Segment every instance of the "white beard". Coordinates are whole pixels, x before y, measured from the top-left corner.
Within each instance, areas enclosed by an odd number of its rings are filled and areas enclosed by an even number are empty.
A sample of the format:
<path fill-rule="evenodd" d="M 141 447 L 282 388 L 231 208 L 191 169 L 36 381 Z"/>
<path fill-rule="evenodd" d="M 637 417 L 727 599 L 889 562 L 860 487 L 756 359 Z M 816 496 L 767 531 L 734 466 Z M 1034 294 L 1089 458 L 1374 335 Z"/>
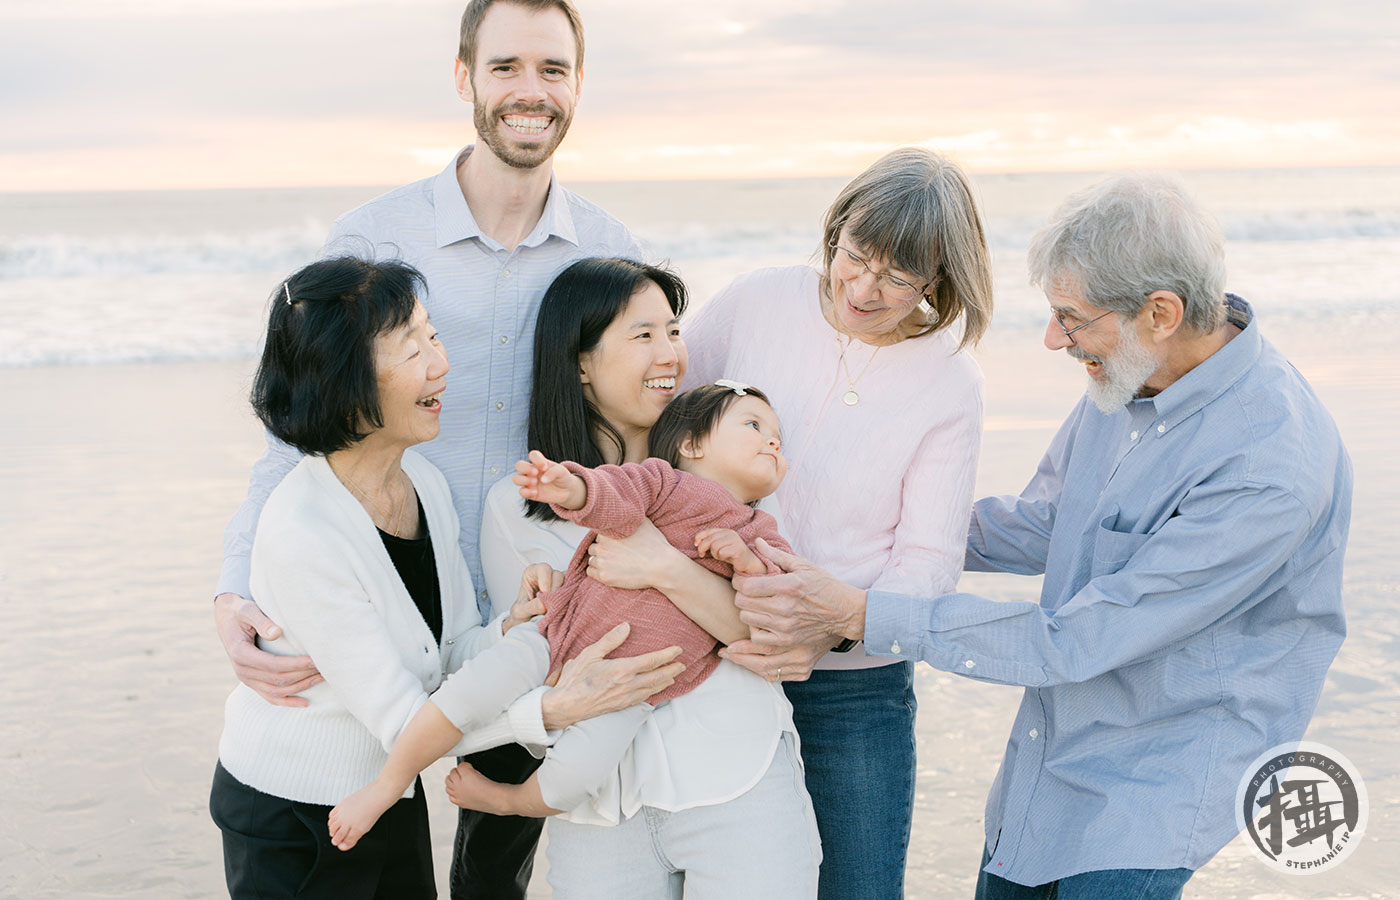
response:
<path fill-rule="evenodd" d="M 1091 378 L 1088 387 L 1089 398 L 1104 414 L 1112 414 L 1125 406 L 1139 391 L 1160 366 L 1160 362 L 1140 340 L 1130 320 L 1119 324 L 1120 339 L 1114 352 L 1105 358 L 1093 357 L 1087 354 L 1073 354 L 1080 358 L 1098 359 L 1102 364 L 1101 375 L 1096 379 Z"/>

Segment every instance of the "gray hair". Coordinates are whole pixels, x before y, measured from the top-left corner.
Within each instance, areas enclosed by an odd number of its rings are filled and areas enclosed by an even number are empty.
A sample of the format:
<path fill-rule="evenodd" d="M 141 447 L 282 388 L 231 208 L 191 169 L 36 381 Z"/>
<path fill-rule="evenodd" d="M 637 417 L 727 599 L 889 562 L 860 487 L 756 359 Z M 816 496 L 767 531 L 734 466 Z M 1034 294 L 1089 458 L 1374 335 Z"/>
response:
<path fill-rule="evenodd" d="M 883 156 L 843 188 L 826 213 L 823 230 L 821 291 L 829 297 L 829 272 L 835 250 L 833 244 L 844 226 L 862 250 L 928 282 L 929 325 L 920 337 L 964 321 L 960 348 L 977 343 L 990 324 L 993 305 L 990 259 L 983 226 L 967 176 L 956 165 L 937 154 L 921 148 L 902 148 Z"/>
<path fill-rule="evenodd" d="M 1197 205 L 1178 178 L 1160 173 L 1117 174 L 1068 197 L 1035 235 L 1028 250 L 1031 282 L 1045 290 L 1067 279 L 1083 291 L 1083 299 L 1093 306 L 1135 316 L 1155 290 L 1170 290 L 1183 300 L 1185 325 L 1203 334 L 1215 331 L 1224 320 L 1224 237 L 1216 219 Z"/>

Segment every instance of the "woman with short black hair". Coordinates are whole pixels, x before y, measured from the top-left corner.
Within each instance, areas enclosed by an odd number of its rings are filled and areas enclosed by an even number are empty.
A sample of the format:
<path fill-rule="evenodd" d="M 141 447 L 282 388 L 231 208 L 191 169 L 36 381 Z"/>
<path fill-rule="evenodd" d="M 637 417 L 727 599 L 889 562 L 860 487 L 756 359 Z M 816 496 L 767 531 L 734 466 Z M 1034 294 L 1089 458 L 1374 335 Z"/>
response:
<path fill-rule="evenodd" d="M 416 293 L 424 285 L 418 272 L 404 263 L 342 258 L 315 262 L 288 278 L 273 294 L 266 343 L 253 388 L 253 408 L 272 434 L 307 454 L 270 495 L 260 517 L 251 555 L 251 586 L 260 606 L 283 630 L 279 639 L 258 643 L 272 654 L 309 655 L 325 680 L 303 692 L 306 709 L 273 706 L 241 683 L 229 697 L 210 802 L 211 814 L 223 833 L 227 885 L 233 898 L 280 896 L 352 898 L 435 896 L 425 801 L 417 783 L 386 813 L 382 826 L 349 853 L 332 847 L 326 823 L 331 805 L 374 779 L 404 726 L 448 674 L 515 624 L 542 610 L 526 591 L 513 609 L 482 627 L 469 572 L 458 546 L 459 521 L 444 476 L 410 447 L 437 435 L 448 361 Z M 464 737 L 458 753 L 517 740 L 544 741 L 543 735 L 516 734 L 510 723 L 532 717 L 503 717 Z M 621 707 L 600 705 L 587 716 Z"/>

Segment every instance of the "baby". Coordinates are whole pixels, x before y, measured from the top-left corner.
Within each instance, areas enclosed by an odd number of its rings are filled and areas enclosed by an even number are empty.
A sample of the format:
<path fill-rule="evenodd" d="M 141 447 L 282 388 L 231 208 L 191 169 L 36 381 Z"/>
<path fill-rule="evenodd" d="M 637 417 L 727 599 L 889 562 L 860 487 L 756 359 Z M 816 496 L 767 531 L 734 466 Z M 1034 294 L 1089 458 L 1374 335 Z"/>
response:
<path fill-rule="evenodd" d="M 521 694 L 541 684 L 552 666 L 569 659 L 624 620 L 632 624 L 628 638 L 614 653 L 623 656 L 679 644 L 686 670 L 669 686 L 635 707 L 586 720 L 564 730 L 538 770 L 520 786 L 493 782 L 466 766 L 456 769 L 448 788 L 457 805 L 500 815 L 548 816 L 574 808 L 595 794 L 620 761 L 655 704 L 686 693 L 706 678 L 718 664 L 718 642 L 655 590 L 614 589 L 587 577 L 588 548 L 597 534 L 626 536 L 647 517 L 675 547 L 724 577 L 775 571 L 749 548 L 757 537 L 787 551 L 773 518 L 751 506 L 777 488 L 786 472 L 777 417 L 763 392 L 731 381 L 689 390 L 669 404 L 651 431 L 650 458 L 643 463 L 593 468 L 551 461 L 535 450 L 517 465 L 514 479 L 523 498 L 551 503 L 558 514 L 593 529 L 576 550 L 561 587 L 545 597 L 547 612 L 536 622 L 512 628 L 501 641 L 467 662 L 417 712 L 397 742 L 377 780 L 344 800 L 331 812 L 328 825 L 334 844 L 348 850 L 411 785 L 417 774 L 457 744 L 463 731 L 494 718 Z"/>

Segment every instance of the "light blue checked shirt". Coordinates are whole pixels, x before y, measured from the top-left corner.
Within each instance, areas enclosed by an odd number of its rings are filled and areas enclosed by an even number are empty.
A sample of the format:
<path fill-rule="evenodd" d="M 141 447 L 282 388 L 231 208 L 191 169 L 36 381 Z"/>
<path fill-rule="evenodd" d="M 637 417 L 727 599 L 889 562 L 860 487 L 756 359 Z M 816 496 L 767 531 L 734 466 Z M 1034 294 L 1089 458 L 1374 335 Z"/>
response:
<path fill-rule="evenodd" d="M 1026 689 L 985 813 L 988 872 L 1024 885 L 1039 885 L 1081 872 L 1125 868 L 1199 868 L 1237 833 L 1233 800 L 1249 763 L 1269 747 L 1302 737 L 1345 631 L 1340 585 L 1352 490 L 1352 468 L 1336 426 L 1303 378 L 1260 333 L 1247 303 L 1230 295 L 1231 318 L 1244 332 L 1161 393 L 1106 416 L 1084 398 L 1064 423 L 1022 495 L 986 498 L 974 505 L 966 568 L 1045 576 L 1040 603 L 995 601 L 956 592 L 932 600 L 871 592 L 867 604 L 866 651 L 924 660 L 938 669 Z"/>
<path fill-rule="evenodd" d="M 559 272 L 577 259 L 602 255 L 643 259 L 641 247 L 621 222 L 551 180 L 547 203 L 535 228 L 512 252 L 480 231 L 455 178 L 457 167 L 472 150 L 469 145 L 438 175 L 393 190 L 347 213 L 334 224 L 324 254 L 401 258 L 424 273 L 428 290 L 423 302 L 446 350 L 451 365 L 439 436 L 416 449 L 446 475 L 461 523 L 460 546 L 469 567 L 483 621 L 490 620 L 491 608 L 480 563 L 479 538 L 485 492 L 491 484 L 505 476 L 525 453 L 535 322 L 542 295 Z M 258 516 L 269 493 L 301 457 L 298 452 L 268 435 L 268 449 L 253 467 L 248 494 L 223 535 L 225 557 L 217 590 L 249 597 L 249 559 Z"/>

